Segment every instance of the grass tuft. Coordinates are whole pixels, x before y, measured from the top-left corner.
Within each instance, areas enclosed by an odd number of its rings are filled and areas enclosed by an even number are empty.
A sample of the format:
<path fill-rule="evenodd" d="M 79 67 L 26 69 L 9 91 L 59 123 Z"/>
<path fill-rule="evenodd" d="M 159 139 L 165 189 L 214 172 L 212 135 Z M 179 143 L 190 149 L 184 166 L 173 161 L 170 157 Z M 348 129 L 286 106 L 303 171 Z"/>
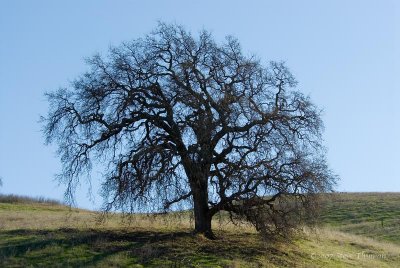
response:
<path fill-rule="evenodd" d="M 37 203 L 41 204 L 58 205 L 64 205 L 66 204 L 62 202 L 54 199 L 51 199 L 43 197 L 33 197 L 23 196 L 11 194 L 3 195 L 5 194 L 0 194 L 0 203 L 9 203 L 13 204 L 17 203 L 28 204 Z"/>

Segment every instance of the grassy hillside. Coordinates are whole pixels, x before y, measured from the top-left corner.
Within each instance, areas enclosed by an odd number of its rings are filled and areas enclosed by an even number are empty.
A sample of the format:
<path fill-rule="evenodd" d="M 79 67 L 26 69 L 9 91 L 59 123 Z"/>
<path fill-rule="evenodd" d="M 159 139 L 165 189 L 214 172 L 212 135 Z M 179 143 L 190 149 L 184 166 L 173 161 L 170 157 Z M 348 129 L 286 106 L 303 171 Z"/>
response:
<path fill-rule="evenodd" d="M 322 215 L 322 223 L 331 227 L 336 230 L 343 231 L 349 233 L 367 236 L 378 240 L 387 241 L 400 244 L 400 193 L 342 193 L 329 196 L 325 203 L 325 208 Z"/>
<path fill-rule="evenodd" d="M 136 215 L 130 223 L 125 220 L 122 224 L 119 215 L 113 215 L 104 224 L 98 221 L 99 215 L 90 211 L 71 209 L 58 203 L 36 202 L 39 200 L 17 200 L 12 201 L 0 198 L 0 267 L 77 267 L 81 266 L 102 267 L 355 267 L 396 267 L 400 262 L 400 245 L 398 235 L 400 228 L 394 225 L 398 217 L 399 202 L 400 194 L 341 194 L 326 200 L 326 209 L 323 214 L 324 226 L 314 231 L 306 229 L 292 244 L 262 241 L 251 227 L 246 225 L 234 226 L 221 219 L 216 219 L 213 225 L 220 240 L 212 241 L 190 234 L 193 222 L 187 215 L 176 214 L 156 217 L 144 215 Z M 393 230 L 394 237 L 381 235 L 390 225 Z M 378 228 L 384 214 L 384 226 Z M 361 224 L 366 227 L 361 231 L 356 228 Z M 374 203 L 375 210 L 369 210 Z M 365 235 L 377 238 L 372 240 Z"/>

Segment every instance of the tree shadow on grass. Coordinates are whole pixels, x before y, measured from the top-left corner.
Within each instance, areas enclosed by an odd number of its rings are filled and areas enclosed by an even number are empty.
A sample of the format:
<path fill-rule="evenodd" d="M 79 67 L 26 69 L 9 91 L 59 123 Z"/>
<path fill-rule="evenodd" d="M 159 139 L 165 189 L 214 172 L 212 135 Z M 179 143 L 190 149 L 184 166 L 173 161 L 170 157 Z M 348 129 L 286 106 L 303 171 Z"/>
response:
<path fill-rule="evenodd" d="M 191 267 L 193 263 L 214 266 L 222 260 L 230 260 L 237 259 L 253 261 L 266 254 L 271 253 L 260 240 L 256 239 L 254 234 L 237 234 L 215 241 L 210 241 L 204 238 L 194 235 L 189 232 L 159 232 L 128 230 L 69 229 L 47 230 L 23 230 L 0 231 L 0 266 L 104 266 L 125 266 L 139 264 L 146 266 Z"/>
<path fill-rule="evenodd" d="M 22 230 L 2 231 L 0 235 L 6 237 L 4 242 L 0 242 L 0 264 L 16 262 L 22 264 L 37 265 L 44 264 L 44 257 L 49 261 L 58 261 L 57 265 L 72 265 L 77 266 L 94 265 L 112 255 L 123 252 L 130 253 L 141 253 L 140 249 L 147 244 L 158 243 L 184 236 L 189 236 L 189 233 L 181 232 L 176 232 L 171 234 L 152 232 L 134 231 L 136 232 L 112 231 L 67 229 L 49 230 Z M 141 258 L 133 258 L 143 262 L 149 261 L 141 256 Z M 147 252 L 142 252 L 144 257 L 148 256 L 153 257 Z M 11 240 L 7 242 L 6 238 L 20 238 Z"/>

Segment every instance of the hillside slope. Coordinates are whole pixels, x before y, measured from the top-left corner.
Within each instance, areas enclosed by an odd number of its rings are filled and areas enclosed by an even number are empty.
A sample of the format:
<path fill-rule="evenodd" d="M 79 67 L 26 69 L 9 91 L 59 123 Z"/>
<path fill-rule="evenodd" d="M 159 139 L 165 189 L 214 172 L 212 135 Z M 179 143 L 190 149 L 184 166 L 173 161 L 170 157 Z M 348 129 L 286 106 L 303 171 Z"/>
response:
<path fill-rule="evenodd" d="M 358 225 L 363 223 L 371 229 L 379 222 L 380 216 L 385 215 L 384 226 L 395 222 L 398 215 L 392 211 L 396 208 L 396 201 L 400 194 L 380 194 L 341 194 L 327 200 L 326 209 L 323 214 L 324 226 L 313 231 L 305 229 L 304 233 L 291 244 L 279 242 L 272 243 L 261 240 L 251 227 L 245 225 L 234 226 L 218 218 L 213 224 L 219 240 L 212 241 L 191 234 L 192 219 L 186 214 L 179 214 L 159 216 L 136 215 L 130 223 L 126 221 L 122 222 L 119 215 L 113 215 L 104 223 L 100 222 L 97 214 L 90 211 L 69 208 L 60 204 L 30 201 L 20 202 L 16 200 L 11 202 L 0 199 L 0 267 L 78 267 L 82 266 L 98 267 L 275 267 L 396 267 L 400 262 L 400 247 L 398 237 L 377 236 L 380 241 L 356 234 Z M 370 203 L 375 204 L 376 210 L 368 216 L 364 209 L 372 207 Z M 399 232 L 400 226 L 390 225 L 395 235 Z M 374 236 L 370 230 L 367 235 Z M 376 203 L 376 197 L 382 202 Z"/>
<path fill-rule="evenodd" d="M 328 196 L 326 200 L 321 219 L 322 223 L 330 227 L 335 230 L 371 237 L 377 240 L 392 242 L 400 245 L 400 193 L 341 193 Z"/>

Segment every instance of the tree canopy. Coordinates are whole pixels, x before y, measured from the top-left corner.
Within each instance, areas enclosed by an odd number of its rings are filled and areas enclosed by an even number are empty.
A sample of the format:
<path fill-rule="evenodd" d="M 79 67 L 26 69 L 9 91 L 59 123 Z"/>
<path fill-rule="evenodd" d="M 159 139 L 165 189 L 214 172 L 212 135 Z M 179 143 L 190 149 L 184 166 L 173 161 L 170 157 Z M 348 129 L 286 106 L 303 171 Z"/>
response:
<path fill-rule="evenodd" d="M 283 62 L 264 64 L 257 57 L 244 54 L 237 39 L 228 36 L 223 44 L 218 44 L 209 32 L 204 30 L 195 37 L 181 26 L 161 23 L 154 31 L 145 37 L 111 48 L 106 56 L 95 55 L 86 60 L 90 69 L 74 81 L 70 87 L 47 93 L 50 105 L 49 114 L 42 119 L 47 143 L 56 143 L 63 167 L 58 179 L 67 185 L 66 194 L 71 197 L 82 175 L 90 171 L 95 162 L 103 168 L 102 192 L 105 210 L 118 209 L 129 212 L 139 211 L 144 208 L 158 212 L 174 208 L 177 204 L 185 202 L 194 208 L 195 230 L 212 237 L 211 218 L 220 211 L 228 211 L 232 216 L 251 221 L 259 231 L 266 233 L 279 232 L 295 226 L 313 211 L 317 194 L 331 190 L 336 178 L 328 168 L 321 136 L 323 128 L 319 110 L 309 98 L 296 89 L 297 82 Z"/>

